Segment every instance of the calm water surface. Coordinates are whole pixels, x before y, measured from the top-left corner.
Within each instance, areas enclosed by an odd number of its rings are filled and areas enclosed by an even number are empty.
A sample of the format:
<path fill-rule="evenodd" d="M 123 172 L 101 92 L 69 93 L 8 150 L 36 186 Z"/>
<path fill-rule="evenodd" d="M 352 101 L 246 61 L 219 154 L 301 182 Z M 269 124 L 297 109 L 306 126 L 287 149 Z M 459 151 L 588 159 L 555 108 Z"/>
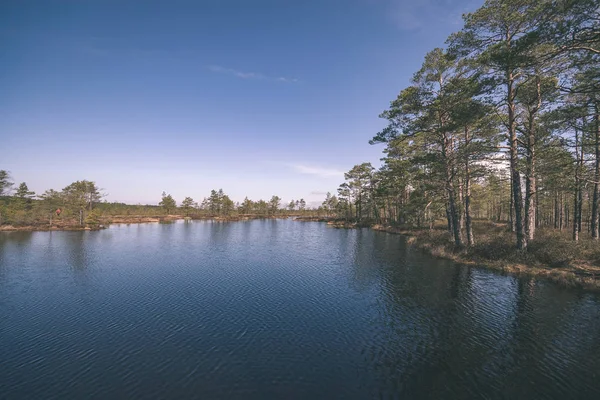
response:
<path fill-rule="evenodd" d="M 321 224 L 283 220 L 227 223 L 202 222 L 116 226 L 100 232 L 0 233 L 0 399 L 105 399 L 158 398 L 165 399 L 308 398 L 557 399 L 600 399 L 600 297 L 562 289 L 548 283 L 498 275 L 429 258 L 407 247 L 401 237 L 367 230 L 336 230 Z"/>

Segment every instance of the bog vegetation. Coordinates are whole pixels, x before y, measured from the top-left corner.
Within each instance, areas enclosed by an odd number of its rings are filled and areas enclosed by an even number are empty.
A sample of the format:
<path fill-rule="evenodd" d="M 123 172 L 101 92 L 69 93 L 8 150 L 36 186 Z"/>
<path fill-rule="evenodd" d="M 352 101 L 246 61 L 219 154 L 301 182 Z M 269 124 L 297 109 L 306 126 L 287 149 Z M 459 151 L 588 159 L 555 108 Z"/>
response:
<path fill-rule="evenodd" d="M 16 189 L 10 173 L 5 170 L 0 170 L 0 226 L 46 228 L 55 227 L 59 228 L 94 227 L 110 223 L 116 216 L 120 222 L 143 222 L 145 217 L 168 219 L 170 215 L 175 218 L 180 216 L 192 218 L 236 218 L 244 216 L 257 217 L 266 217 L 315 215 L 316 211 L 308 208 L 305 199 L 291 201 L 283 206 L 281 197 L 273 196 L 268 200 L 252 201 L 246 197 L 242 203 L 236 203 L 221 189 L 211 191 L 210 195 L 199 202 L 190 197 L 185 197 L 179 204 L 171 195 L 164 192 L 158 205 L 132 205 L 103 201 L 104 194 L 95 182 L 84 180 L 74 182 L 61 190 L 50 189 L 39 195 L 30 190 L 25 182 L 20 183 Z M 129 215 L 138 219 L 128 219 Z"/>

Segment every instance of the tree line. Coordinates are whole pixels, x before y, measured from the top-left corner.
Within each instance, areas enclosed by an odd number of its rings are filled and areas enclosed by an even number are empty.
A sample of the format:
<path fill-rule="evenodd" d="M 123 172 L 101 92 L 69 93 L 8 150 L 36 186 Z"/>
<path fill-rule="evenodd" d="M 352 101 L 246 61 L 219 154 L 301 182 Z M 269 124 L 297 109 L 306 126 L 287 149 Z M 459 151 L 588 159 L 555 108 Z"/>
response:
<path fill-rule="evenodd" d="M 203 218 L 248 215 L 263 217 L 302 215 L 317 215 L 319 210 L 310 209 L 304 199 L 294 200 L 284 205 L 281 198 L 275 195 L 268 200 L 251 201 L 247 196 L 242 202 L 234 202 L 222 189 L 210 191 L 210 195 L 197 202 L 192 197 L 186 197 L 179 203 L 169 194 L 163 191 L 159 205 L 133 205 L 102 200 L 105 196 L 95 182 L 86 180 L 76 181 L 61 190 L 50 189 L 39 195 L 29 189 L 25 181 L 15 186 L 9 171 L 0 170 L 0 225 L 9 225 L 20 226 L 49 224 L 51 226 L 59 221 L 63 223 L 82 226 L 109 222 L 108 216 L 163 216 L 172 214 Z"/>
<path fill-rule="evenodd" d="M 437 219 L 443 218 L 456 246 L 474 246 L 473 220 L 478 218 L 509 223 L 518 249 L 526 249 L 541 226 L 561 230 L 569 228 L 576 242 L 582 233 L 598 241 L 600 225 L 600 0 L 487 0 L 479 10 L 463 15 L 464 27 L 447 39 L 445 48 L 432 49 L 426 56 L 420 69 L 415 72 L 410 83 L 380 116 L 388 125 L 371 139 L 370 144 L 385 145 L 382 167 L 376 170 L 370 163 L 358 164 L 347 173 L 335 196 L 328 194 L 322 206 L 327 213 L 346 220 L 431 227 Z"/>
<path fill-rule="evenodd" d="M 36 225 L 46 220 L 51 226 L 56 216 L 65 219 L 75 219 L 79 225 L 98 223 L 99 212 L 95 212 L 96 206 L 100 203 L 103 196 L 95 183 L 87 180 L 76 181 L 67 186 L 60 191 L 50 189 L 39 195 L 29 189 L 26 182 L 21 182 L 13 192 L 14 184 L 8 171 L 0 169 L 0 224 L 27 225 Z"/>
<path fill-rule="evenodd" d="M 215 216 L 219 217 L 237 215 L 256 215 L 265 216 L 288 215 L 303 215 L 309 212 L 319 211 L 307 208 L 305 199 L 295 200 L 291 200 L 286 206 L 282 205 L 282 200 L 279 196 L 274 195 L 268 200 L 251 201 L 247 196 L 241 203 L 232 201 L 229 196 L 224 193 L 223 189 L 218 190 L 211 190 L 210 195 L 197 202 L 192 197 L 185 197 L 178 208 L 176 200 L 169 194 L 163 191 L 161 200 L 159 204 L 165 211 L 168 214 L 179 209 L 186 216 L 196 215 L 209 216 Z"/>

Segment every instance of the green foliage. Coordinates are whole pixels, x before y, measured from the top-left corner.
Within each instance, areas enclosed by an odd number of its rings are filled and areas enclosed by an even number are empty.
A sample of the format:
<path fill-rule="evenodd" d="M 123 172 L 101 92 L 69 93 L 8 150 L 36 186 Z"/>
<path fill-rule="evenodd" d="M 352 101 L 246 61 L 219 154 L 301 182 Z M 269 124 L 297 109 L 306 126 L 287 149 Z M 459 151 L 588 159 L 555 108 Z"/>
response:
<path fill-rule="evenodd" d="M 171 195 L 163 191 L 161 201 L 159 202 L 159 206 L 161 206 L 164 210 L 166 214 L 168 214 L 176 208 L 176 202 Z"/>
<path fill-rule="evenodd" d="M 211 216 L 231 216 L 235 210 L 235 203 L 224 193 L 223 189 L 213 190 L 212 189 L 209 198 L 205 199 L 201 208 L 207 210 Z M 251 208 L 251 201 L 246 198 L 242 206 L 244 208 L 244 212 L 249 212 Z"/>
<path fill-rule="evenodd" d="M 291 212 L 293 212 L 295 210 L 296 206 L 296 204 L 294 200 L 291 200 L 289 204 L 287 205 L 287 209 Z"/>
<path fill-rule="evenodd" d="M 26 210 L 31 210 L 32 206 L 32 200 L 35 195 L 35 192 L 29 190 L 26 183 L 22 182 L 18 187 L 16 191 L 14 196 L 18 199 L 20 207 Z"/>
<path fill-rule="evenodd" d="M 235 208 L 235 204 L 227 195 L 223 195 L 221 199 L 221 214 L 225 216 L 231 216 Z"/>
<path fill-rule="evenodd" d="M 268 215 L 269 207 L 268 203 L 264 200 L 261 199 L 255 203 L 255 207 L 254 209 L 256 214 L 263 216 L 264 216 Z"/>
<path fill-rule="evenodd" d="M 63 195 L 67 205 L 78 210 L 82 210 L 86 209 L 92 210 L 95 203 L 99 202 L 103 197 L 95 183 L 96 182 L 84 180 L 82 181 L 76 181 L 63 189 Z"/>
<path fill-rule="evenodd" d="M 47 190 L 40 196 L 41 200 L 41 205 L 42 213 L 48 216 L 49 222 L 52 226 L 52 222 L 57 209 L 61 207 L 64 201 L 64 197 L 63 194 L 52 189 Z"/>
<path fill-rule="evenodd" d="M 87 226 L 93 227 L 97 227 L 100 223 L 101 215 L 99 211 L 100 210 L 95 209 L 90 212 L 87 215 L 84 221 Z"/>
<path fill-rule="evenodd" d="M 4 170 L 0 170 L 0 196 L 5 196 L 9 194 L 11 189 L 13 185 L 10 174 L 8 171 Z"/>
<path fill-rule="evenodd" d="M 246 196 L 244 200 L 242 203 L 240 208 L 240 212 L 243 214 L 250 214 L 253 210 L 255 206 L 254 207 L 254 202 L 253 202 L 247 197 Z"/>
<path fill-rule="evenodd" d="M 272 197 L 269 202 L 268 209 L 269 207 L 269 214 L 273 215 L 277 214 L 278 211 L 280 207 L 281 201 L 281 199 L 277 196 L 272 196 Z"/>
<path fill-rule="evenodd" d="M 15 192 L 15 196 L 23 200 L 32 198 L 35 196 L 35 192 L 29 190 L 27 184 L 23 181 L 18 187 L 16 191 Z"/>
<path fill-rule="evenodd" d="M 327 192 L 326 197 L 322 204 L 322 208 L 326 215 L 327 216 L 328 216 L 335 213 L 338 207 L 338 198 L 334 195 L 332 196 L 330 192 Z"/>
<path fill-rule="evenodd" d="M 181 207 L 184 212 L 185 216 L 189 216 L 194 207 L 194 201 L 191 197 L 187 197 L 182 201 L 181 206 Z"/>

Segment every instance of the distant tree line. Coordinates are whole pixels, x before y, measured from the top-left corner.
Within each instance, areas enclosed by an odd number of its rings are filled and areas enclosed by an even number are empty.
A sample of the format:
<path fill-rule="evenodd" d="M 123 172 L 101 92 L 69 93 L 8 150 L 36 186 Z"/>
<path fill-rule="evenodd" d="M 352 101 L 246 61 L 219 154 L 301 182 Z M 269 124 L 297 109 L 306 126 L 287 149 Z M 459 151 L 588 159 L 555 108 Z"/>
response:
<path fill-rule="evenodd" d="M 464 16 L 464 28 L 447 38 L 447 49 L 436 48 L 425 56 L 421 69 L 414 74 L 411 82 L 381 115 L 388 125 L 371 140 L 371 144 L 383 143 L 385 147 L 382 167 L 377 170 L 369 163 L 358 164 L 347 173 L 335 196 L 328 194 L 323 206 L 327 213 L 347 220 L 428 227 L 442 217 L 456 246 L 474 246 L 473 220 L 479 218 L 500 222 L 507 221 L 514 234 L 517 249 L 526 249 L 540 227 L 562 230 L 570 229 L 572 239 L 577 241 L 582 233 L 598 241 L 600 234 L 600 0 L 487 0 L 481 8 Z"/>
<path fill-rule="evenodd" d="M 14 183 L 8 171 L 0 169 L 0 224 L 25 225 L 37 225 L 45 222 L 51 225 L 56 218 L 73 219 L 80 225 L 97 223 L 98 213 L 93 211 L 100 202 L 103 196 L 95 182 L 84 180 L 74 182 L 59 191 L 52 189 L 38 195 L 29 189 L 25 182 L 20 183 L 13 192 Z"/>
<path fill-rule="evenodd" d="M 279 196 L 274 195 L 268 200 L 261 199 L 257 201 L 252 201 L 246 196 L 242 202 L 234 202 L 228 195 L 224 193 L 223 188 L 218 190 L 211 190 L 210 195 L 204 198 L 199 202 L 190 197 L 185 197 L 179 207 L 173 197 L 165 192 L 163 192 L 159 206 L 163 208 L 164 212 L 168 214 L 172 212 L 181 212 L 186 216 L 201 216 L 224 217 L 242 215 L 274 216 L 299 215 L 313 215 L 320 210 L 308 209 L 304 199 L 296 200 L 292 200 L 284 208 L 282 205 L 282 200 Z"/>
<path fill-rule="evenodd" d="M 151 216 L 182 215 L 186 217 L 226 217 L 250 215 L 263 217 L 317 215 L 321 210 L 308 209 L 305 199 L 293 200 L 284 207 L 281 198 L 275 195 L 268 200 L 252 201 L 246 197 L 241 203 L 235 202 L 221 189 L 211 191 L 209 196 L 197 202 L 191 197 L 185 197 L 180 204 L 169 194 L 163 192 L 159 205 L 134 205 L 102 201 L 105 196 L 95 182 L 86 180 L 76 181 L 59 191 L 51 189 L 39 195 L 29 189 L 25 182 L 20 183 L 16 188 L 9 172 L 5 170 L 0 170 L 0 225 L 24 226 L 29 225 L 96 225 L 101 222 L 111 222 L 107 217 L 114 216 Z"/>

